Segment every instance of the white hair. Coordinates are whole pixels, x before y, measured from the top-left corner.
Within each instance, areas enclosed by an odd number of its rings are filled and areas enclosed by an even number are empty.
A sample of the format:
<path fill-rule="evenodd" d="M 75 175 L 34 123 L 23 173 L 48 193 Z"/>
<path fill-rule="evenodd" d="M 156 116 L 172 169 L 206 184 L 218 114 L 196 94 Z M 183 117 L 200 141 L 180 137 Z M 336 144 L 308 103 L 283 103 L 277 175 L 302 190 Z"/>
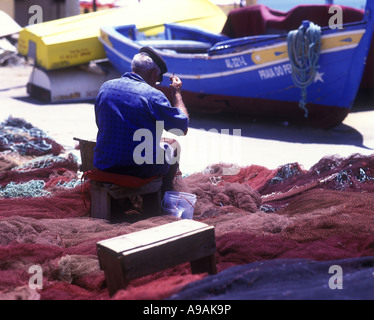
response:
<path fill-rule="evenodd" d="M 142 52 L 137 54 L 133 57 L 133 59 L 131 65 L 132 70 L 137 73 L 142 73 L 151 71 L 155 69 L 158 71 L 158 75 L 162 74 L 161 73 L 161 70 L 148 54 Z"/>

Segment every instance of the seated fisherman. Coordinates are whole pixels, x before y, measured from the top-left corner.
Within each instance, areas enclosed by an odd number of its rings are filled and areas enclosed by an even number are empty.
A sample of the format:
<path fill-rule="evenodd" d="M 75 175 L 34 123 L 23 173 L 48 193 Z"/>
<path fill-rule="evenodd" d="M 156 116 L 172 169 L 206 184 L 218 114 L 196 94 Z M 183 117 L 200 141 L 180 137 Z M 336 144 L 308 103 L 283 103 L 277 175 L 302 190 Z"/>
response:
<path fill-rule="evenodd" d="M 125 73 L 121 78 L 108 81 L 100 88 L 95 104 L 96 123 L 98 128 L 97 142 L 94 154 L 94 165 L 97 169 L 107 172 L 147 178 L 155 176 L 163 176 L 162 197 L 166 191 L 173 191 L 173 180 L 179 168 L 179 161 L 180 145 L 173 139 L 161 139 L 162 129 L 183 135 L 187 134 L 189 117 L 183 101 L 181 92 L 182 84 L 181 80 L 175 76 L 170 77 L 170 85 L 173 106 L 164 94 L 155 87 L 156 83 L 162 81 L 163 76 L 167 71 L 166 63 L 151 47 L 143 47 L 134 57 L 131 64 L 132 72 Z"/>

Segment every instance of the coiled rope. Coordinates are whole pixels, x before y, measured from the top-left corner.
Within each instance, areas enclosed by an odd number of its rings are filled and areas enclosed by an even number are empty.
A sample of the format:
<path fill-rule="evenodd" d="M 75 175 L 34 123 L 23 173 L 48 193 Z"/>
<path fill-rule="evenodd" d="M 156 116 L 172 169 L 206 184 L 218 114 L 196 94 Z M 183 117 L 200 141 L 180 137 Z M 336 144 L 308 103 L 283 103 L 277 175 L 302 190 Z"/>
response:
<path fill-rule="evenodd" d="M 305 112 L 305 117 L 307 118 L 309 113 L 306 107 L 307 101 L 307 87 L 314 81 L 316 73 L 319 67 L 319 61 L 321 49 L 321 27 L 309 21 L 303 21 L 302 25 L 301 25 L 298 30 L 289 31 L 287 39 L 288 53 L 292 68 L 292 78 L 295 85 L 301 89 L 301 97 L 299 105 Z"/>

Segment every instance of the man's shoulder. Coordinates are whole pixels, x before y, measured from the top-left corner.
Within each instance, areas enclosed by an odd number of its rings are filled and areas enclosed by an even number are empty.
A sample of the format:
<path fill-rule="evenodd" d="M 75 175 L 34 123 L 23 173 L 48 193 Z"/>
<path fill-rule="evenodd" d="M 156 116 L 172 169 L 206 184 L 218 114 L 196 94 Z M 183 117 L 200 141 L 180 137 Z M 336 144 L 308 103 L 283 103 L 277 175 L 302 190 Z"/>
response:
<path fill-rule="evenodd" d="M 149 100 L 155 103 L 163 105 L 169 105 L 170 103 L 168 99 L 164 93 L 160 90 L 156 88 L 152 87 L 150 88 L 152 88 L 149 92 Z"/>
<path fill-rule="evenodd" d="M 118 78 L 114 79 L 108 80 L 102 84 L 99 91 L 105 91 L 118 88 L 121 86 L 121 78 Z"/>
<path fill-rule="evenodd" d="M 169 101 L 166 96 L 162 91 L 157 88 L 151 86 L 143 81 L 136 81 L 130 77 L 126 77 L 126 73 L 125 75 L 119 78 L 112 79 L 104 82 L 99 91 L 105 91 L 107 92 L 113 90 L 118 90 L 122 91 L 124 90 L 130 94 L 136 94 L 142 96 L 151 102 L 157 104 L 168 105 Z"/>

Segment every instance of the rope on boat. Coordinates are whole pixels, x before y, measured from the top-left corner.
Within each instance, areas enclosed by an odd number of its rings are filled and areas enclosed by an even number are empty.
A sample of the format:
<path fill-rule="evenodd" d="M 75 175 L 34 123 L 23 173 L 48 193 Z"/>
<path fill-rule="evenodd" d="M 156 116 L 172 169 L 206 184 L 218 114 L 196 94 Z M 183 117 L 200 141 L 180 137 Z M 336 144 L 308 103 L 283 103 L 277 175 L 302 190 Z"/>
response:
<path fill-rule="evenodd" d="M 307 87 L 314 81 L 317 70 L 319 67 L 319 60 L 321 49 L 321 27 L 309 21 L 303 21 L 302 25 L 300 26 L 298 30 L 289 31 L 287 41 L 289 58 L 292 66 L 292 78 L 295 85 L 301 89 L 301 97 L 299 105 L 305 112 L 305 117 L 308 118 L 308 109 L 306 108 L 307 100 Z"/>

